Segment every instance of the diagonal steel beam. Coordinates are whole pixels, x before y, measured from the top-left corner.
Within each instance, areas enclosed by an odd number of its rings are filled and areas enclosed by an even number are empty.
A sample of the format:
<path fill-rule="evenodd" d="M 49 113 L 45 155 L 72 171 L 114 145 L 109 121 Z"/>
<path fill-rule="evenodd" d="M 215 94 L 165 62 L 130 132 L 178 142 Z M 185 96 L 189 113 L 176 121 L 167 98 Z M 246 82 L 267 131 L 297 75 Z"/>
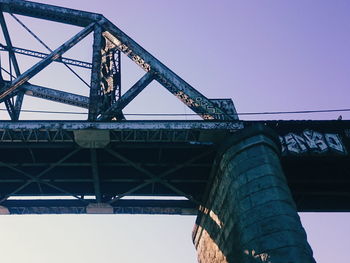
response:
<path fill-rule="evenodd" d="M 191 196 L 182 191 L 176 187 L 169 183 L 164 181 L 160 181 L 160 183 L 164 185 L 173 191 L 181 196 L 184 196 L 185 197 L 194 203 L 198 205 L 202 204 L 197 200 Z"/>
<path fill-rule="evenodd" d="M 46 87 L 25 83 L 18 89 L 11 94 L 15 95 L 19 93 L 22 89 L 26 95 L 39 98 L 48 100 L 65 104 L 82 108 L 88 109 L 89 105 L 89 98 L 85 96 L 80 95 L 63 91 L 52 89 Z M 10 81 L 4 81 L 5 84 L 10 85 Z"/>
<path fill-rule="evenodd" d="M 18 77 L 17 77 L 7 89 L 1 92 L 0 97 L 0 102 L 4 101 L 5 99 L 10 97 L 12 92 L 15 90 L 34 76 L 50 64 L 57 59 L 64 53 L 80 41 L 88 35 L 94 28 L 95 23 L 88 26 L 55 50 L 44 59 L 39 62 Z"/>
<path fill-rule="evenodd" d="M 74 197 L 84 202 L 88 203 L 87 201 L 82 198 L 63 189 L 54 185 L 54 184 L 41 180 L 37 177 L 39 176 L 34 176 L 17 168 L 12 165 L 2 162 L 0 162 L 1 165 L 10 169 L 25 176 L 30 179 L 24 184 L 7 195 L 1 199 L 0 198 L 0 203 L 5 201 L 6 200 L 11 196 L 16 193 L 20 191 L 32 183 L 37 183 L 40 188 L 40 184 L 42 184 L 46 185 L 63 193 Z"/>
<path fill-rule="evenodd" d="M 17 188 L 9 194 L 7 194 L 3 197 L 0 199 L 0 203 L 4 202 L 5 201 L 11 196 L 19 192 L 33 182 L 34 181 L 28 180 L 26 183 Z"/>
<path fill-rule="evenodd" d="M 124 197 L 129 195 L 145 187 L 151 183 L 152 182 L 147 182 L 143 183 L 129 190 L 128 191 L 121 194 L 120 194 L 108 202 L 110 204 L 112 204 Z"/>
<path fill-rule="evenodd" d="M 148 72 L 131 87 L 126 93 L 121 96 L 121 98 L 116 101 L 108 110 L 101 114 L 99 118 L 99 120 L 110 120 L 116 114 L 128 105 L 145 87 L 151 83 L 154 78 L 152 74 Z"/>
<path fill-rule="evenodd" d="M 199 204 L 199 201 L 194 199 L 193 197 L 185 193 L 169 183 L 168 181 L 162 180 L 162 178 L 178 170 L 210 154 L 213 150 L 206 151 L 196 156 L 184 163 L 166 171 L 159 175 L 155 175 L 147 170 L 143 168 L 139 165 L 130 160 L 116 152 L 110 149 L 104 149 L 112 155 L 123 161 L 151 178 L 151 180 L 143 180 L 145 182 L 133 188 L 126 192 L 119 195 L 113 199 L 109 202 L 110 204 L 115 202 L 125 196 L 135 192 L 138 190 L 143 188 L 150 184 L 159 183 L 164 185 L 175 192 L 181 196 L 184 196 L 196 204 Z"/>
<path fill-rule="evenodd" d="M 15 70 L 16 76 L 18 76 L 20 75 L 20 71 L 16 57 L 14 52 L 12 42 L 9 33 L 5 20 L 4 15 L 3 17 L 3 12 L 0 12 L 0 22 L 3 33 L 6 42 L 7 48 L 8 46 L 7 51 L 8 51 Z"/>
<path fill-rule="evenodd" d="M 16 115 L 15 108 L 11 100 L 12 99 L 6 99 L 5 101 L 5 105 L 8 113 L 11 119 L 12 120 L 16 120 Z"/>
<path fill-rule="evenodd" d="M 215 105 L 208 99 L 158 60 L 112 23 L 106 19 L 105 20 L 104 26 L 107 32 L 104 33 L 105 37 L 109 39 L 113 43 L 125 54 L 137 64 L 143 68 L 147 72 L 152 71 L 156 80 L 169 91 L 178 98 L 192 110 L 198 114 L 204 119 L 215 119 L 230 120 L 233 118 L 226 114 L 222 109 Z"/>
<path fill-rule="evenodd" d="M 190 165 L 194 162 L 201 159 L 210 154 L 214 151 L 214 149 L 210 149 L 212 150 L 205 151 L 181 164 L 178 165 L 173 168 L 170 169 L 166 171 L 159 176 L 159 178 L 162 178 L 172 173 L 173 173 L 178 170 Z"/>
<path fill-rule="evenodd" d="M 74 59 L 65 57 L 62 57 L 58 59 L 54 62 L 58 62 L 74 66 L 89 69 L 93 68 L 92 67 L 92 63 L 84 61 Z M 41 58 L 41 59 L 46 58 L 49 54 L 37 51 L 22 48 L 16 47 L 12 47 L 12 51 L 17 54 L 19 54 L 32 57 Z M 11 49 L 7 46 L 5 46 L 0 43 L 0 50 L 7 51 Z"/>
<path fill-rule="evenodd" d="M 17 77 L 21 74 L 15 54 L 13 50 L 13 46 L 12 43 L 6 23 L 5 19 L 3 15 L 3 12 L 0 12 L 0 22 L 3 33 L 8 49 L 9 55 L 11 60 Z M 8 110 L 10 116 L 12 120 L 18 120 L 23 101 L 24 93 L 23 91 L 22 91 L 18 93 L 16 100 L 15 105 L 12 105 L 12 102 L 8 100 L 6 102 L 6 106 Z"/>
<path fill-rule="evenodd" d="M 51 164 L 48 168 L 44 170 L 37 175 L 36 174 L 36 179 L 38 179 L 44 175 L 51 170 L 58 166 L 65 161 L 75 154 L 80 151 L 80 148 L 76 148 L 71 152 L 66 155 L 55 163 Z"/>
<path fill-rule="evenodd" d="M 137 164 L 120 154 L 116 152 L 111 149 L 106 148 L 105 150 L 113 156 L 119 159 L 133 167 L 137 170 L 143 173 L 152 178 L 156 178 L 158 176 L 156 176 L 152 173 L 145 169 L 141 166 Z"/>
<path fill-rule="evenodd" d="M 97 154 L 96 149 L 90 149 L 90 155 L 92 172 L 94 189 L 97 203 L 101 203 L 102 198 L 101 197 L 100 181 L 97 160 Z"/>
<path fill-rule="evenodd" d="M 32 31 L 20 20 L 14 14 L 10 13 L 10 14 L 25 30 L 32 36 L 43 46 L 50 52 L 53 52 L 53 50 L 47 45 Z M 90 88 L 89 84 L 77 73 L 68 65 L 66 63 L 62 62 L 62 58 L 61 61 L 69 71 L 70 71 L 80 80 L 88 87 Z"/>
<path fill-rule="evenodd" d="M 48 168 L 44 170 L 34 177 L 31 175 L 29 175 L 31 179 L 21 186 L 16 189 L 12 192 L 4 197 L 0 200 L 0 203 L 4 201 L 10 196 L 20 191 L 26 187 L 33 182 L 36 182 L 40 180 L 38 179 L 54 168 L 59 165 L 66 160 L 76 153 L 81 149 L 77 148 L 65 156 L 55 163 L 51 164 Z M 22 174 L 24 173 L 23 171 Z"/>
<path fill-rule="evenodd" d="M 26 95 L 44 99 L 61 103 L 73 106 L 75 106 L 83 108 L 88 109 L 89 105 L 89 98 L 85 96 L 75 94 L 58 90 L 52 89 L 49 88 L 30 84 L 26 83 L 21 86 L 21 87 L 25 92 Z"/>

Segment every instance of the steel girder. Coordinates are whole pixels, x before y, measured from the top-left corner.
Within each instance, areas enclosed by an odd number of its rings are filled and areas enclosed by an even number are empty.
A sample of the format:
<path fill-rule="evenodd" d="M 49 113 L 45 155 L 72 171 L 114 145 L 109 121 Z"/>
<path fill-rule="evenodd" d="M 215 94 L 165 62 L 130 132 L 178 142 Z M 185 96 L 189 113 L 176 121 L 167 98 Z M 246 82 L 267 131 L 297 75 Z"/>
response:
<path fill-rule="evenodd" d="M 75 44 L 92 31 L 94 31 L 94 45 L 92 57 L 91 84 L 89 102 L 86 106 L 86 98 L 75 96 L 76 103 L 71 104 L 69 100 L 54 100 L 85 108 L 88 106 L 89 111 L 88 120 L 92 121 L 99 120 L 123 119 L 122 109 L 154 79 L 204 119 L 221 120 L 227 120 L 238 119 L 233 106 L 229 109 L 223 107 L 214 101 L 207 98 L 163 64 L 107 19 L 103 15 L 33 2 L 14 0 L 0 0 L 0 5 L 2 12 L 27 16 L 78 26 L 85 27 L 79 34 L 50 54 L 43 53 L 21 48 L 14 48 L 11 43 L 10 36 L 6 27 L 5 21 L 2 16 L 0 20 L 6 41 L 6 45 L 2 45 L 3 49 L 9 51 L 17 76 L 11 84 L 5 83 L 0 93 L 0 101 L 7 101 L 7 107 L 12 114 L 12 120 L 18 120 L 22 100 L 26 90 L 24 85 L 32 85 L 27 82 L 50 63 L 54 61 L 75 65 L 83 65 L 87 68 L 88 63 L 72 59 L 62 58 L 62 54 L 68 50 Z M 112 98 L 108 99 L 105 91 L 113 89 L 108 87 L 103 90 L 102 86 L 104 70 L 106 67 L 101 56 L 103 45 L 105 41 L 109 42 L 111 50 L 122 52 L 148 73 L 120 98 L 115 99 L 114 91 Z M 15 57 L 15 53 L 28 54 L 32 56 L 42 57 L 43 59 L 21 75 Z M 46 97 L 34 92 L 30 95 L 48 99 L 57 98 L 57 90 L 45 89 Z M 11 105 L 9 98 L 17 96 L 16 105 Z M 113 81 L 107 79 L 107 85 L 119 85 L 111 84 Z"/>
<path fill-rule="evenodd" d="M 0 162 L 0 214 L 4 206 L 12 213 L 86 213 L 98 208 L 94 206 L 103 203 L 107 206 L 100 209 L 114 213 L 182 213 L 188 208 L 196 208 L 203 197 L 206 187 L 210 187 L 211 173 L 215 173 L 214 160 L 222 143 L 227 142 L 227 136 L 234 136 L 238 130 L 259 123 L 271 128 L 278 134 L 280 140 L 281 164 L 299 211 L 350 211 L 350 197 L 348 191 L 350 184 L 349 176 L 350 166 L 349 158 L 350 146 L 350 121 L 265 121 L 255 122 L 237 121 L 225 122 L 181 121 L 138 121 L 108 122 L 64 121 L 60 122 L 42 121 L 10 122 L 0 122 L 0 147 L 6 154 L 2 155 Z M 91 131 L 103 133 L 109 132 L 108 144 L 100 148 L 87 147 L 80 142 L 85 133 Z M 150 199 L 154 196 L 170 196 L 187 197 L 187 200 L 163 200 L 159 203 Z M 141 196 L 148 196 L 148 200 L 124 200 L 126 196 Z M 12 200 L 22 196 L 30 196 L 36 200 Z M 54 196 L 61 196 L 63 200 L 49 200 Z"/>

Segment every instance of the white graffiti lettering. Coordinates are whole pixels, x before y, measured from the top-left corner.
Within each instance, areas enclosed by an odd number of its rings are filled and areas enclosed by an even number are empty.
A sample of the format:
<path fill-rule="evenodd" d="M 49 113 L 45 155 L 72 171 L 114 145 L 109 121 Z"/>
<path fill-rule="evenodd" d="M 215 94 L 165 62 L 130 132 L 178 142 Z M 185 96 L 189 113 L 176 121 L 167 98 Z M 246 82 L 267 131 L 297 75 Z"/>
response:
<path fill-rule="evenodd" d="M 343 152 L 345 150 L 343 145 L 338 135 L 336 134 L 325 134 L 325 137 L 326 141 L 330 148 L 331 148 L 339 152 Z"/>
<path fill-rule="evenodd" d="M 343 155 L 347 153 L 346 149 L 342 141 L 340 136 L 338 134 L 328 133 L 323 134 L 319 132 L 310 130 L 304 130 L 301 134 L 289 133 L 284 136 L 279 136 L 280 141 L 281 145 L 282 154 L 297 154 L 312 153 L 321 154 L 327 152 L 332 152 Z"/>

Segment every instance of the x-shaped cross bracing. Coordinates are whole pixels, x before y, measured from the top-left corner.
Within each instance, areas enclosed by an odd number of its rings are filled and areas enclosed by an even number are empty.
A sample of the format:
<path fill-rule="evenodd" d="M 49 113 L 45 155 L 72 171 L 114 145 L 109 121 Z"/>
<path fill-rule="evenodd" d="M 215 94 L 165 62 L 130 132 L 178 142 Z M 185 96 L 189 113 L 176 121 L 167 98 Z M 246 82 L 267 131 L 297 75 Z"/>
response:
<path fill-rule="evenodd" d="M 128 166 L 135 169 L 148 177 L 149 178 L 141 180 L 134 180 L 140 183 L 138 186 L 134 187 L 127 191 L 119 194 L 112 198 L 109 202 L 111 205 L 127 195 L 132 195 L 148 185 L 157 183 L 167 187 L 179 196 L 185 197 L 194 203 L 199 205 L 199 200 L 198 200 L 176 187 L 164 178 L 185 167 L 190 165 L 212 153 L 213 150 L 208 150 L 201 153 L 184 162 L 177 165 L 158 175 L 155 174 L 149 171 L 140 165 L 129 159 L 113 149 L 106 148 L 105 150 L 111 155 L 120 160 Z M 72 151 L 52 164 L 36 175 L 33 175 L 20 169 L 14 165 L 2 162 L 0 164 L 9 169 L 28 178 L 27 181 L 4 196 L 0 199 L 0 203 L 6 201 L 9 197 L 20 194 L 20 192 L 32 183 L 37 183 L 41 192 L 41 184 L 52 188 L 60 192 L 66 196 L 72 196 L 88 204 L 89 201 L 78 195 L 71 193 L 63 188 L 59 187 L 54 184 L 54 179 L 51 181 L 42 180 L 42 177 L 46 175 L 55 168 L 61 165 L 70 158 L 81 150 L 81 148 L 77 148 Z M 90 158 L 92 173 L 92 181 L 96 198 L 95 198 L 98 203 L 102 202 L 102 196 L 103 190 L 100 185 L 101 179 L 98 168 L 96 149 L 90 149 Z M 41 194 L 45 194 L 42 191 Z"/>

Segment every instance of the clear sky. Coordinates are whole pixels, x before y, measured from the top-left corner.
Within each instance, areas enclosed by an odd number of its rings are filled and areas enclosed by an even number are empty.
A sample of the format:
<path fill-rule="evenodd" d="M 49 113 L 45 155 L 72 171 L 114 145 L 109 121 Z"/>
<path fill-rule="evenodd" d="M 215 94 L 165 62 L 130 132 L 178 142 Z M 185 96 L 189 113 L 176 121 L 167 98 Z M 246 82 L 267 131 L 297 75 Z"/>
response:
<path fill-rule="evenodd" d="M 43 0 L 38 2 L 58 5 L 102 14 L 199 91 L 210 98 L 232 98 L 238 112 L 256 112 L 335 109 L 349 108 L 350 66 L 350 2 L 346 0 L 296 0 L 290 1 L 268 0 L 263 1 L 227 0 L 181 0 L 173 1 L 155 0 L 101 1 L 65 0 Z M 191 232 L 195 217 L 121 216 L 0 216 L 0 258 L 3 262 L 16 263 L 73 262 L 77 263 L 108 262 L 180 262 L 196 263 L 194 250 L 191 243 Z M 301 214 L 316 259 L 318 263 L 347 262 L 350 239 L 350 214 Z M 130 113 L 191 113 L 170 94 L 153 82 L 126 110 Z M 53 49 L 65 41 L 80 29 L 19 17 Z M 53 65 L 33 79 L 32 83 L 87 95 L 88 89 L 75 78 L 58 77 L 57 70 L 70 76 L 61 65 Z M 29 36 L 24 38 L 24 31 L 10 17 L 6 16 L 15 46 L 46 51 Z M 241 119 L 337 119 L 340 114 L 348 120 L 350 113 L 311 114 L 267 116 L 242 116 Z M 124 58 L 122 86 L 124 91 L 134 83 L 143 72 Z M 73 110 L 77 109 L 26 98 L 24 105 L 26 109 Z M 66 55 L 91 61 L 90 37 L 80 46 L 76 47 Z M 48 118 L 69 118 L 63 115 L 36 115 L 23 113 L 23 119 Z M 23 62 L 28 68 L 32 62 L 23 58 Z M 88 81 L 88 75 L 81 69 L 81 73 Z M 5 113 L 0 113 L 0 118 L 7 118 Z M 79 115 L 70 118 L 86 118 Z M 69 79 L 69 86 L 63 83 Z"/>

